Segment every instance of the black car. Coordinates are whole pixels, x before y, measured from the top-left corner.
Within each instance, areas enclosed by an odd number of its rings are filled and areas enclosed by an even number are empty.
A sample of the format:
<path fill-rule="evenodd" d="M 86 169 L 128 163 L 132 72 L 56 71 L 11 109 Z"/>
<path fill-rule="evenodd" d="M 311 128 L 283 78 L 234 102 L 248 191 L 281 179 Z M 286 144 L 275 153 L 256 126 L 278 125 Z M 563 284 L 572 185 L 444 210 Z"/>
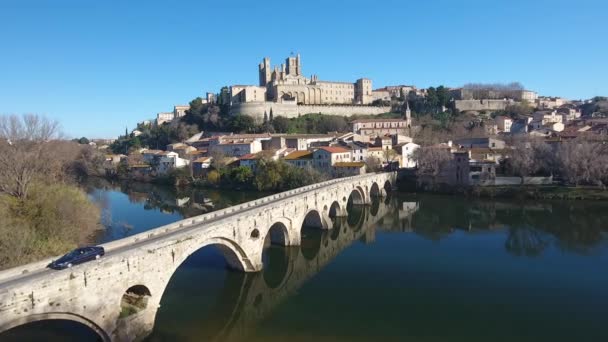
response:
<path fill-rule="evenodd" d="M 87 247 L 78 248 L 70 252 L 58 259 L 49 264 L 48 267 L 54 269 L 63 269 L 72 267 L 74 265 L 82 263 L 87 261 L 94 260 L 99 258 L 105 254 L 104 248 L 97 246 L 93 246 Z"/>

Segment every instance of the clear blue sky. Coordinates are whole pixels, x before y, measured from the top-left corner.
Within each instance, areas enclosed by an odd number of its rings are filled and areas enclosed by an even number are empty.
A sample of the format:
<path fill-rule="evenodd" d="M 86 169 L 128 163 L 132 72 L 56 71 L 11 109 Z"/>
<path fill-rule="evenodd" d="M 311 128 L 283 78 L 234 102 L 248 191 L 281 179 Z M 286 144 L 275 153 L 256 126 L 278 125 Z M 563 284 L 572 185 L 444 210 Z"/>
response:
<path fill-rule="evenodd" d="M 304 75 L 317 74 L 322 80 L 353 81 L 361 76 L 371 78 L 375 87 L 394 84 L 413 84 L 419 87 L 443 85 L 458 86 L 470 82 L 501 82 L 518 81 L 541 94 L 577 98 L 608 95 L 608 2 L 604 0 L 512 0 L 358 1 L 273 1 L 202 1 L 0 0 L 0 114 L 39 113 L 60 121 L 69 136 L 114 137 L 146 118 L 154 118 L 157 112 L 170 111 L 174 104 L 184 104 L 208 91 L 217 92 L 222 85 L 258 83 L 257 65 L 264 56 L 270 56 L 273 64 L 282 62 L 292 51 L 301 53 Z"/>

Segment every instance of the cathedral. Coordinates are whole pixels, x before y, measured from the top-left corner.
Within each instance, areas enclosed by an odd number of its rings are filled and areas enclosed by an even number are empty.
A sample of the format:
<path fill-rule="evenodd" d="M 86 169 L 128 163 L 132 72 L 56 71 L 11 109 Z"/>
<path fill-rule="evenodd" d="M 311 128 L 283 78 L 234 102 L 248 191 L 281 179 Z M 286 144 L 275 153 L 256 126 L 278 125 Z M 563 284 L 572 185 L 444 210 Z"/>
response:
<path fill-rule="evenodd" d="M 372 90 L 372 80 L 364 78 L 358 79 L 355 83 L 341 82 L 320 81 L 315 74 L 308 78 L 302 74 L 301 59 L 299 54 L 287 58 L 284 64 L 272 67 L 269 58 L 265 58 L 259 65 L 259 86 L 245 85 L 235 85 L 231 87 L 231 104 L 250 102 L 259 102 L 290 103 L 300 105 L 368 105 L 373 101 Z"/>

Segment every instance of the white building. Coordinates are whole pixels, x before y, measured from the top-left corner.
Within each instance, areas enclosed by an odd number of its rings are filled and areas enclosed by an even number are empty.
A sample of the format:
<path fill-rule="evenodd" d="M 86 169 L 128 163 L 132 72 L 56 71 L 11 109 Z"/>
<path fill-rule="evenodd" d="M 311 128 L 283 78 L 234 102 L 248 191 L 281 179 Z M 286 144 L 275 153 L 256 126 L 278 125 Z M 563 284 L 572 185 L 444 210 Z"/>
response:
<path fill-rule="evenodd" d="M 498 116 L 495 118 L 496 126 L 497 124 L 497 129 L 503 132 L 507 133 L 511 132 L 511 127 L 514 121 L 510 118 L 505 116 Z"/>
<path fill-rule="evenodd" d="M 313 152 L 313 167 L 319 170 L 330 172 L 335 163 L 340 162 L 350 162 L 352 157 L 350 151 L 344 148 L 340 147 L 321 147 Z"/>
<path fill-rule="evenodd" d="M 216 151 L 221 153 L 227 156 L 237 157 L 241 157 L 247 154 L 254 154 L 262 151 L 262 145 L 260 141 L 256 139 L 236 139 L 232 140 L 226 139 L 222 139 L 222 142 L 215 145 L 209 147 L 210 151 Z"/>
<path fill-rule="evenodd" d="M 189 160 L 180 158 L 176 152 L 161 152 L 156 155 L 156 159 L 154 164 L 157 174 L 162 175 L 167 173 L 172 170 L 177 168 L 181 168 L 189 165 Z"/>
<path fill-rule="evenodd" d="M 420 145 L 410 142 L 397 147 L 397 152 L 400 152 L 400 161 L 401 159 L 400 166 L 402 168 L 413 168 L 417 166 L 417 164 L 413 157 L 414 154 L 417 149 L 420 148 Z"/>

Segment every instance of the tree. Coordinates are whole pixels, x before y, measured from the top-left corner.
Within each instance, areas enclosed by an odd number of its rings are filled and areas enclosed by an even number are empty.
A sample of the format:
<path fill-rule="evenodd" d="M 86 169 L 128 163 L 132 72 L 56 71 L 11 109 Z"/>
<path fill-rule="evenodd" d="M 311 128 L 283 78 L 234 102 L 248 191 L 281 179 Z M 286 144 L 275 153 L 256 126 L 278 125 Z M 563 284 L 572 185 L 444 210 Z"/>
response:
<path fill-rule="evenodd" d="M 72 141 L 76 142 L 80 144 L 89 144 L 90 142 L 86 137 L 82 137 L 78 139 L 73 139 Z"/>
<path fill-rule="evenodd" d="M 242 166 L 238 166 L 240 167 L 233 168 L 230 173 L 231 177 L 231 179 L 240 185 L 248 185 L 253 177 L 253 172 L 250 167 Z"/>
<path fill-rule="evenodd" d="M 321 133 L 334 132 L 341 132 L 348 131 L 349 125 L 347 121 L 344 117 L 331 115 L 324 115 L 320 121 L 318 125 L 317 131 Z"/>
<path fill-rule="evenodd" d="M 50 153 L 51 149 L 50 141 L 61 136 L 58 123 L 36 115 L 27 114 L 19 117 L 15 115 L 0 116 L 0 193 L 5 193 L 23 200 L 27 197 L 30 186 L 35 179 L 41 177 L 51 177 L 50 171 L 53 164 Z"/>
<path fill-rule="evenodd" d="M 589 184 L 601 184 L 607 179 L 608 171 L 608 149 L 605 145 L 584 140 L 574 140 L 572 141 L 562 142 L 557 153 L 560 170 L 563 176 L 571 183 L 578 185 L 582 183 Z"/>
<path fill-rule="evenodd" d="M 452 158 L 451 153 L 448 148 L 427 147 L 421 147 L 415 150 L 413 154 L 413 158 L 417 164 L 417 175 L 430 178 L 433 186 L 435 185 L 437 178 L 447 166 Z"/>
<path fill-rule="evenodd" d="M 286 118 L 282 116 L 278 116 L 272 120 L 272 125 L 274 128 L 275 132 L 280 133 L 286 133 L 289 131 L 290 123 L 289 119 Z"/>
<path fill-rule="evenodd" d="M 370 173 L 382 171 L 382 164 L 381 160 L 376 157 L 368 157 L 365 161 L 366 168 L 366 172 Z"/>
<path fill-rule="evenodd" d="M 254 120 L 251 116 L 239 114 L 237 115 L 236 115 L 232 118 L 230 126 L 234 131 L 239 132 L 251 132 L 255 127 L 255 122 Z"/>
<path fill-rule="evenodd" d="M 207 181 L 212 184 L 216 185 L 219 184 L 220 180 L 220 172 L 219 172 L 216 170 L 211 170 L 207 175 Z"/>
<path fill-rule="evenodd" d="M 384 149 L 383 152 L 384 157 L 387 163 L 389 163 L 395 160 L 395 158 L 397 155 L 396 151 L 391 148 L 387 149 Z"/>
<path fill-rule="evenodd" d="M 271 160 L 260 159 L 257 164 L 257 171 L 254 180 L 254 184 L 258 191 L 262 191 L 277 190 L 281 188 L 281 184 L 283 180 L 284 171 L 286 164 L 282 162 L 279 162 Z"/>
<path fill-rule="evenodd" d="M 520 140 L 515 142 L 513 151 L 510 153 L 509 164 L 513 173 L 521 177 L 522 177 L 522 185 L 524 181 L 524 177 L 532 175 L 542 170 L 550 171 L 554 169 L 553 153 L 550 148 L 545 142 L 537 140 L 525 141 L 527 140 Z"/>

